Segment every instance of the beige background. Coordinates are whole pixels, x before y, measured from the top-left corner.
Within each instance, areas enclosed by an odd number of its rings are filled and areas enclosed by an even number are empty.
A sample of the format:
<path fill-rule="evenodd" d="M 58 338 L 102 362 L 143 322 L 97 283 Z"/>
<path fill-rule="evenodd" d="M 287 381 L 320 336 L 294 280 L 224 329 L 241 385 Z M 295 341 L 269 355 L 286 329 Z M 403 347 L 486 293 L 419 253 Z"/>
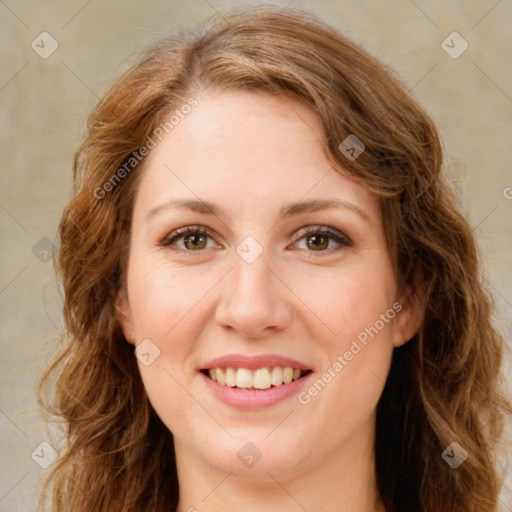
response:
<path fill-rule="evenodd" d="M 0 270 L 1 340 L 0 449 L 0 512 L 33 510 L 33 484 L 43 472 L 30 455 L 42 441 L 52 441 L 44 431 L 35 406 L 34 386 L 55 347 L 60 320 L 60 306 L 51 263 L 44 261 L 50 253 L 61 211 L 71 192 L 71 157 L 84 132 L 87 114 L 94 102 L 135 58 L 137 52 L 162 35 L 233 7 L 256 4 L 210 0 L 174 1 L 102 1 L 98 0 L 46 1 L 0 0 L 0 153 L 1 157 L 0 226 L 2 237 L 2 254 Z M 496 299 L 496 319 L 509 342 L 512 337 L 512 272 L 510 262 L 512 246 L 512 148 L 511 137 L 512 113 L 512 2 L 508 0 L 436 1 L 319 0 L 315 1 L 275 2 L 284 8 L 291 4 L 314 11 L 370 50 L 396 71 L 438 124 L 444 143 L 449 173 L 482 250 L 485 274 Z M 30 46 L 43 30 L 51 34 L 60 46 L 48 59 L 42 59 Z M 455 60 L 440 47 L 443 40 L 455 30 L 470 44 L 467 50 Z M 503 510 L 512 511 L 512 493 L 506 489 L 502 496 Z"/>

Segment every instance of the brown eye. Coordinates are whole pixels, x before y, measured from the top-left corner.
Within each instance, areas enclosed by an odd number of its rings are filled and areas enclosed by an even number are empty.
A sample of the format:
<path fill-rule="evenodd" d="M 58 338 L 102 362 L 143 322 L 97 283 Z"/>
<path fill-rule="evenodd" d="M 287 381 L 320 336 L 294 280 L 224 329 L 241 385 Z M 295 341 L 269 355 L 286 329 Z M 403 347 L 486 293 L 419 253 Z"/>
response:
<path fill-rule="evenodd" d="M 200 234 L 189 234 L 184 237 L 184 244 L 186 248 L 191 250 L 200 249 L 205 249 L 207 242 L 207 236 Z"/>
<path fill-rule="evenodd" d="M 327 248 L 329 244 L 329 237 L 322 235 L 313 234 L 306 238 L 306 243 L 309 249 L 316 250 L 323 250 Z"/>
<path fill-rule="evenodd" d="M 312 255 L 314 253 L 319 256 L 331 254 L 344 248 L 350 247 L 353 245 L 350 239 L 344 234 L 336 229 L 329 226 L 309 226 L 300 230 L 296 235 L 299 239 L 294 245 L 294 247 L 307 251 Z"/>
<path fill-rule="evenodd" d="M 178 229 L 163 239 L 160 243 L 161 246 L 167 247 L 172 250 L 190 253 L 195 252 L 199 254 L 204 250 L 207 250 L 215 247 L 215 243 L 214 240 L 207 230 L 201 226 L 188 226 L 183 228 Z"/>

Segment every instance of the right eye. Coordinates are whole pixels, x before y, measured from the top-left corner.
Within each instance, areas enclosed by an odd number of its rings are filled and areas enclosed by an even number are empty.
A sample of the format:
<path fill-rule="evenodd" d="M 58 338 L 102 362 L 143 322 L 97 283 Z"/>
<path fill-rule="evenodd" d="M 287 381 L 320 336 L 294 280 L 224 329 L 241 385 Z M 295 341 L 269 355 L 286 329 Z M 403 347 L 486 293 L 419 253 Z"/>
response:
<path fill-rule="evenodd" d="M 209 249 L 215 247 L 219 247 L 213 241 L 208 231 L 203 226 L 189 226 L 177 229 L 168 235 L 160 244 L 161 246 L 168 247 L 173 250 L 188 252 L 200 252 L 205 249 Z M 210 239 L 211 243 L 209 245 L 208 243 Z"/>

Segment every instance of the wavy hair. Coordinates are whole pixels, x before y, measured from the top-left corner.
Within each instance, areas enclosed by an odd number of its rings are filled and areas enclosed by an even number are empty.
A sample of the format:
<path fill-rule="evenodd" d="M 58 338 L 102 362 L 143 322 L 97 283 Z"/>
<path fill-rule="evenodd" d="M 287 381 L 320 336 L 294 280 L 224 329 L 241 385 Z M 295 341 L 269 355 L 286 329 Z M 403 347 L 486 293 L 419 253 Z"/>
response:
<path fill-rule="evenodd" d="M 479 271 L 479 258 L 472 230 L 456 207 L 456 201 L 441 172 L 443 156 L 437 129 L 424 111 L 410 96 L 406 88 L 384 65 L 339 32 L 305 11 L 267 8 L 235 13 L 194 30 L 167 37 L 146 52 L 139 62 L 119 79 L 89 116 L 87 136 L 74 157 L 74 191 L 63 213 L 59 227 L 60 249 L 55 269 L 63 287 L 65 330 L 62 347 L 41 378 L 38 399 L 49 415 L 65 424 L 66 449 L 52 469 L 41 499 L 51 499 L 53 512 L 153 512 L 176 509 L 179 490 L 173 448 L 173 438 L 148 401 L 133 352 L 116 320 L 115 297 L 124 282 L 134 195 L 143 167 L 142 150 L 171 116 L 204 89 L 254 89 L 299 100 L 316 111 L 324 128 L 326 152 L 335 169 L 342 169 L 378 197 L 385 224 L 387 244 L 394 261 L 400 286 L 412 285 L 425 315 L 420 330 L 409 342 L 394 351 L 391 370 L 377 409 L 376 466 L 378 488 L 387 512 L 495 512 L 503 479 L 498 463 L 504 420 L 512 411 L 499 375 L 505 343 L 491 322 L 492 302 Z M 455 440 L 470 455 L 461 466 L 453 470 L 443 459 L 441 453 Z M 349 135 L 355 135 L 365 144 L 365 151 L 353 162 L 340 153 L 339 145 Z"/>

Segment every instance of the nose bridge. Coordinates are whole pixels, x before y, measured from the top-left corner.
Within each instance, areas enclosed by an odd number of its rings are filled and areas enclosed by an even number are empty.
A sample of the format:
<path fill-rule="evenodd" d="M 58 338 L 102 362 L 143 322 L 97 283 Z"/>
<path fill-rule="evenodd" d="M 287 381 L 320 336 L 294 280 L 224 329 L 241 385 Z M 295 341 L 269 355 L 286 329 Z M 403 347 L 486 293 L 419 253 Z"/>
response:
<path fill-rule="evenodd" d="M 272 262 L 270 261 L 267 253 L 263 250 L 255 259 L 246 256 L 255 249 L 241 243 L 233 259 L 233 268 L 228 277 L 225 291 L 217 309 L 216 319 L 221 325 L 232 327 L 243 335 L 253 337 L 261 336 L 268 328 L 284 328 L 290 320 L 290 313 L 284 292 L 271 269 Z M 249 247 L 249 251 L 244 252 L 243 249 Z"/>
<path fill-rule="evenodd" d="M 269 266 L 270 262 L 267 254 L 263 252 L 252 261 L 244 258 L 244 255 L 240 256 L 240 247 L 234 262 L 234 268 L 232 274 L 232 278 L 234 282 L 234 293 L 239 293 L 243 297 L 244 295 L 251 296 L 251 300 L 266 299 L 265 295 L 270 295 L 271 289 L 275 283 L 272 283 L 272 273 Z"/>

